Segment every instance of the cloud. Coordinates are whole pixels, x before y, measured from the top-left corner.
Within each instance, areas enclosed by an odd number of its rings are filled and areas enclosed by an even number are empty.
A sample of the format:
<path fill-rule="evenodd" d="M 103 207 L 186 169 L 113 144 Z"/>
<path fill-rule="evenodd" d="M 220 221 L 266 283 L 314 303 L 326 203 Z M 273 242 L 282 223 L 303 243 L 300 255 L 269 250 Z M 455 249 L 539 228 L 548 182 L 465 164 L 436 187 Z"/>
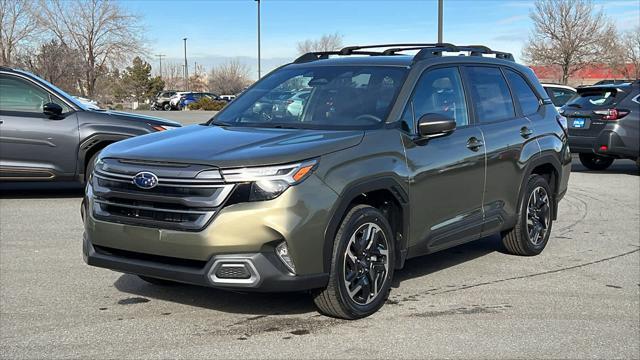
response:
<path fill-rule="evenodd" d="M 520 43 L 525 42 L 528 38 L 526 34 L 509 33 L 507 34 L 501 34 L 490 39 L 493 41 L 516 42 Z"/>
<path fill-rule="evenodd" d="M 507 25 L 520 22 L 525 20 L 529 17 L 526 15 L 517 15 L 509 17 L 496 21 L 495 24 L 500 25 Z"/>

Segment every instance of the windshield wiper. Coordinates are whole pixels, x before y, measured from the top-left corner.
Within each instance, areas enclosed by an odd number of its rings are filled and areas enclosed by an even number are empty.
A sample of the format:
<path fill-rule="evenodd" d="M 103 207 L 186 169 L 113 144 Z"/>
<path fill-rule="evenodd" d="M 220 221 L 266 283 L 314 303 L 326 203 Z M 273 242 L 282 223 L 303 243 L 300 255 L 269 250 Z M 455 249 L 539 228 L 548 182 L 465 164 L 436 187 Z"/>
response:
<path fill-rule="evenodd" d="M 222 122 L 218 121 L 214 121 L 210 123 L 212 124 L 210 125 L 219 126 L 232 126 L 232 124 L 230 123 Z"/>
<path fill-rule="evenodd" d="M 567 104 L 566 106 L 578 108 L 582 108 L 583 107 L 579 104 L 575 103 L 570 103 L 572 104 Z"/>

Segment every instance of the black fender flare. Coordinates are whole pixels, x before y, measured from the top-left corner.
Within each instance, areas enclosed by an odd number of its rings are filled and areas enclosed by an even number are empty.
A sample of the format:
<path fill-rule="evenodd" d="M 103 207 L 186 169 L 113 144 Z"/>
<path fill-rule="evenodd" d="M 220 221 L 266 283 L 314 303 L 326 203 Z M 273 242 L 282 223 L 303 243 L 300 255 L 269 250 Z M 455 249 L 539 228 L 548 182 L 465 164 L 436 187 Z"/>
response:
<path fill-rule="evenodd" d="M 409 226 L 409 198 L 407 193 L 398 181 L 391 177 L 378 177 L 361 181 L 349 186 L 339 196 L 339 201 L 333 208 L 331 217 L 324 234 L 323 259 L 323 271 L 329 273 L 331 269 L 331 260 L 333 253 L 333 249 L 334 239 L 343 218 L 349 208 L 349 205 L 361 194 L 379 190 L 389 190 L 403 209 L 402 227 L 403 236 L 396 240 L 396 268 L 402 268 L 407 255 Z"/>
<path fill-rule="evenodd" d="M 536 167 L 543 165 L 549 164 L 553 167 L 556 174 L 555 184 L 548 184 L 551 185 L 555 185 L 553 189 L 552 214 L 554 221 L 557 217 L 558 196 L 560 177 L 562 173 L 562 166 L 557 154 L 541 153 L 532 157 L 528 162 L 523 173 L 524 174 L 520 186 L 518 202 L 520 202 L 522 198 L 522 192 L 526 185 L 526 183 Z"/>
<path fill-rule="evenodd" d="M 85 174 L 84 173 L 85 169 L 84 166 L 88 153 L 96 146 L 102 143 L 107 142 L 111 143 L 123 140 L 132 137 L 133 135 L 118 134 L 102 133 L 97 133 L 91 135 L 82 141 L 80 143 L 78 153 L 78 178 L 83 179 Z"/>

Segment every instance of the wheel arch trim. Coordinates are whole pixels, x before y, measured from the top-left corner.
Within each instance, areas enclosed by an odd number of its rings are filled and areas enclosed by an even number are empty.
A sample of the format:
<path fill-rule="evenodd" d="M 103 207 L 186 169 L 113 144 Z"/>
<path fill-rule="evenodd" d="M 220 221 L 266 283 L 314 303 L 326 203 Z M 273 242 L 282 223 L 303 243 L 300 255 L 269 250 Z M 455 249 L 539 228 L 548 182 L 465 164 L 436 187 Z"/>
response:
<path fill-rule="evenodd" d="M 333 207 L 329 222 L 325 230 L 323 250 L 323 271 L 329 273 L 331 269 L 331 259 L 333 252 L 333 247 L 335 236 L 342 220 L 349 208 L 349 205 L 359 196 L 363 194 L 381 190 L 387 190 L 393 195 L 395 199 L 401 207 L 403 212 L 402 223 L 402 238 L 396 239 L 396 255 L 395 268 L 401 268 L 406 258 L 408 241 L 409 219 L 409 198 L 407 193 L 398 181 L 394 178 L 385 176 L 361 181 L 351 185 L 342 192 L 339 197 L 339 202 Z"/>

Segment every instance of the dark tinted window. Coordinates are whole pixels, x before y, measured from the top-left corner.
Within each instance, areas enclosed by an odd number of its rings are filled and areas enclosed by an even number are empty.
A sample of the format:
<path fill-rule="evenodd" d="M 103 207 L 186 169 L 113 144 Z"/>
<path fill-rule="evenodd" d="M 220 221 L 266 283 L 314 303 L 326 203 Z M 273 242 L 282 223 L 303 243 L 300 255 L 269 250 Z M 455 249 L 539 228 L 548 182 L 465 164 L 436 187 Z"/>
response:
<path fill-rule="evenodd" d="M 523 77 L 516 72 L 506 69 L 505 73 L 508 79 L 515 97 L 519 103 L 524 115 L 530 115 L 536 113 L 539 107 L 539 102 L 538 98 Z"/>
<path fill-rule="evenodd" d="M 409 107 L 413 102 L 413 108 L 416 122 L 423 115 L 430 113 L 442 114 L 455 120 L 458 127 L 468 125 L 467 107 L 466 106 L 460 75 L 457 68 L 442 68 L 440 69 L 430 70 L 423 74 L 416 85 Z"/>
<path fill-rule="evenodd" d="M 506 82 L 501 72 L 498 68 L 488 67 L 468 67 L 469 85 L 474 102 L 478 119 L 481 123 L 511 119 L 515 117 L 515 111 L 511 96 Z"/>
<path fill-rule="evenodd" d="M 590 109 L 608 107 L 616 103 L 616 97 L 617 91 L 614 87 L 610 89 L 606 88 L 599 89 L 587 89 L 580 91 L 580 93 L 566 104 L 567 107 L 571 107 L 585 109 Z"/>

